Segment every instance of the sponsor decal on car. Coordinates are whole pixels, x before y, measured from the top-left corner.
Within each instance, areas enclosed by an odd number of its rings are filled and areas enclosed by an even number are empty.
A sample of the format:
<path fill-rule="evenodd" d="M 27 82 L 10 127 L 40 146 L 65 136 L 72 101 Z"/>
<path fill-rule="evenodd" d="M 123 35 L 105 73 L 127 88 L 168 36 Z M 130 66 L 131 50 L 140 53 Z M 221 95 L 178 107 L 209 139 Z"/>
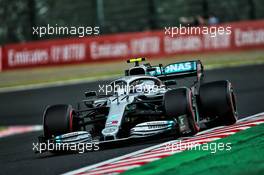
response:
<path fill-rule="evenodd" d="M 154 122 L 149 122 L 141 123 L 137 125 L 133 128 L 131 130 L 131 134 L 135 132 L 140 132 L 157 131 L 162 131 L 159 129 L 163 129 L 165 130 L 170 129 L 175 125 L 174 121 L 152 121 Z"/>
<path fill-rule="evenodd" d="M 80 131 L 78 132 L 74 132 L 65 134 L 58 136 L 55 137 L 55 141 L 59 143 L 64 142 L 76 142 L 86 139 L 90 141 L 92 141 L 92 139 L 91 134 L 86 131 Z"/>
<path fill-rule="evenodd" d="M 187 62 L 183 63 L 179 63 L 171 64 L 165 67 L 164 69 L 164 73 L 167 74 L 177 73 L 181 72 L 192 71 L 196 70 L 196 62 Z"/>
<path fill-rule="evenodd" d="M 109 135 L 114 134 L 118 131 L 118 127 L 116 126 L 109 126 L 111 127 L 107 127 L 102 130 L 103 135 Z"/>
<path fill-rule="evenodd" d="M 152 67 L 156 69 L 157 70 L 151 71 L 150 70 L 149 75 L 154 76 L 156 76 L 164 74 L 164 75 L 178 73 L 182 73 L 192 71 L 196 71 L 197 67 L 197 65 L 196 61 L 190 61 L 186 62 L 176 63 L 170 64 L 168 65 L 163 68 L 163 67 L 156 66 Z"/>

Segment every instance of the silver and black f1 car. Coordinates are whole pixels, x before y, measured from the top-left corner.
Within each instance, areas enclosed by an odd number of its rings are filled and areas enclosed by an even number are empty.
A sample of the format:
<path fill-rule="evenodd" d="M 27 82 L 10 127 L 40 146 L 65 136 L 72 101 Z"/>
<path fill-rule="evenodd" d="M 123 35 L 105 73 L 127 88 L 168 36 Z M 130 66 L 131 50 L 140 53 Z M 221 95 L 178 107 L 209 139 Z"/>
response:
<path fill-rule="evenodd" d="M 235 97 L 232 85 L 229 81 L 225 80 L 203 83 L 203 66 L 199 60 L 173 63 L 166 66 L 151 66 L 149 63 L 140 65 L 139 62 L 144 61 L 144 58 L 129 59 L 127 63 L 135 63 L 135 66 L 125 71 L 125 76 L 114 81 L 109 86 L 112 91 L 102 94 L 98 94 L 94 91 L 85 92 L 86 99 L 81 102 L 84 107 L 81 109 L 74 109 L 71 105 L 63 104 L 48 106 L 45 111 L 43 117 L 43 126 L 44 134 L 39 138 L 40 142 L 67 143 L 86 143 L 93 142 L 104 143 L 115 142 L 132 139 L 165 137 L 174 136 L 174 137 L 191 136 L 202 130 L 222 125 L 231 125 L 235 123 L 237 119 L 237 111 Z M 179 87 L 177 83 L 179 78 L 193 77 L 192 85 Z"/>

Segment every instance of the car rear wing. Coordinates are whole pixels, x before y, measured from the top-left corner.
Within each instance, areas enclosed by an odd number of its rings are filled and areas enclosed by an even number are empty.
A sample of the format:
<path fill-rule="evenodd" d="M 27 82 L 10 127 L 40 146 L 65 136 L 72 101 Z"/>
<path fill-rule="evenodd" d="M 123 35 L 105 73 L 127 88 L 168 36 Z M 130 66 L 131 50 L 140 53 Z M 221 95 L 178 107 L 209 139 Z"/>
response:
<path fill-rule="evenodd" d="M 152 76 L 154 76 L 164 81 L 179 78 L 188 77 L 192 77 L 196 76 L 198 82 L 203 76 L 203 66 L 200 60 L 195 60 L 191 61 L 187 61 L 174 63 L 164 66 L 161 65 L 161 64 L 158 66 L 151 66 L 151 69 L 149 69 L 148 74 Z"/>

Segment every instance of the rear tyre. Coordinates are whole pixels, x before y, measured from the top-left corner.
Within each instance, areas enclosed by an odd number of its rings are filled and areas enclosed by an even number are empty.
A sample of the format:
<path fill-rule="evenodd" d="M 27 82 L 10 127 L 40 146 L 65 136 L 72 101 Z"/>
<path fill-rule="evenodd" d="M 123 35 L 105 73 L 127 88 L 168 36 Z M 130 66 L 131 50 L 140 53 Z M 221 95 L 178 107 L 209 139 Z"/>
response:
<path fill-rule="evenodd" d="M 167 91 L 164 95 L 164 106 L 166 114 L 170 117 L 177 118 L 178 121 L 181 129 L 181 125 L 185 123 L 188 125 L 189 131 L 181 134 L 186 135 L 192 135 L 196 134 L 199 130 L 199 127 L 195 119 L 195 115 L 196 113 L 193 107 L 192 93 L 190 89 L 184 88 L 180 88 L 178 89 L 174 89 Z M 185 118 L 187 121 L 186 123 L 184 120 Z"/>
<path fill-rule="evenodd" d="M 75 113 L 74 110 L 71 105 L 62 104 L 58 105 L 48 106 L 44 112 L 43 120 L 44 136 L 47 139 L 51 138 L 55 136 L 67 133 L 74 131 L 74 117 Z"/>
<path fill-rule="evenodd" d="M 200 88 L 199 97 L 199 111 L 202 117 L 210 118 L 212 121 L 207 124 L 211 127 L 213 127 L 223 125 L 231 125 L 235 123 L 236 123 L 237 117 L 237 111 L 235 95 L 231 83 L 228 81 L 224 80 L 222 81 L 218 81 L 202 84 Z"/>

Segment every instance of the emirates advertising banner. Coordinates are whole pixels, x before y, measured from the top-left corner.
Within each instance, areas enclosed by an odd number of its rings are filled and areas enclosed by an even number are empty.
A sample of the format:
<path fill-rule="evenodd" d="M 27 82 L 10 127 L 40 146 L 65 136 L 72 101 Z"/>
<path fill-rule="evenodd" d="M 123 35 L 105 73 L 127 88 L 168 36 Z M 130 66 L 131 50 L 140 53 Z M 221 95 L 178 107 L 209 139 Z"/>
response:
<path fill-rule="evenodd" d="M 51 40 L 31 42 L 19 44 L 13 44 L 5 45 L 0 47 L 0 70 L 2 71 L 21 68 L 47 66 L 95 62 L 100 62 L 126 59 L 134 57 L 146 57 L 151 58 L 171 56 L 176 54 L 195 53 L 202 53 L 218 51 L 225 51 L 242 50 L 264 48 L 264 20 L 259 21 L 249 21 L 223 24 L 216 26 L 206 26 L 192 27 L 176 26 L 178 27 L 168 26 L 163 30 L 121 34 L 107 35 L 100 35 L 96 36 L 70 39 Z"/>

